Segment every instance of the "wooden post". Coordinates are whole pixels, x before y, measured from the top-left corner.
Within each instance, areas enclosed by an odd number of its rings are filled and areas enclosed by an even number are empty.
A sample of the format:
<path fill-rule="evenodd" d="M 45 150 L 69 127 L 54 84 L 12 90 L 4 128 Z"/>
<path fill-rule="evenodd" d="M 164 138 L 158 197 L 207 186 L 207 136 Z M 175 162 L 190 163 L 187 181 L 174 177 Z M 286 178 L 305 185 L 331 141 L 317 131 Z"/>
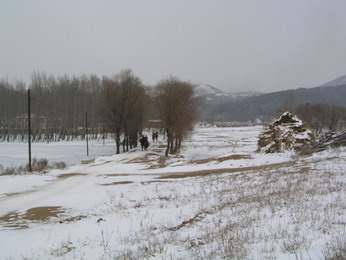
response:
<path fill-rule="evenodd" d="M 28 89 L 28 143 L 29 159 L 29 165 L 28 163 L 29 168 L 29 172 L 33 171 L 32 170 L 31 161 L 31 108 L 30 110 L 31 105 L 30 94 L 30 89 Z"/>
<path fill-rule="evenodd" d="M 105 127 L 103 123 L 103 146 L 105 146 Z"/>
<path fill-rule="evenodd" d="M 85 117 L 86 127 L 85 134 L 86 132 L 86 140 L 87 152 L 87 156 L 89 156 L 88 140 L 88 120 L 87 111 L 85 114 L 86 119 Z"/>

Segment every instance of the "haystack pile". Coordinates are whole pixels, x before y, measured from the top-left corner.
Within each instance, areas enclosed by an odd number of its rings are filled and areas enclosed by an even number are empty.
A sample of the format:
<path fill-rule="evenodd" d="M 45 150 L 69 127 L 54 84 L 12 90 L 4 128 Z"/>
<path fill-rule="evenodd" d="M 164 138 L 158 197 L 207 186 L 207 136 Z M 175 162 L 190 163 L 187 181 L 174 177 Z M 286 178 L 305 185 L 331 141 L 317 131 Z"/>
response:
<path fill-rule="evenodd" d="M 299 118 L 295 115 L 289 112 L 284 112 L 276 121 L 268 126 L 266 130 L 260 134 L 257 152 L 272 153 L 282 152 L 287 151 L 299 151 L 304 147 L 312 144 L 315 138 L 313 134 Z"/>

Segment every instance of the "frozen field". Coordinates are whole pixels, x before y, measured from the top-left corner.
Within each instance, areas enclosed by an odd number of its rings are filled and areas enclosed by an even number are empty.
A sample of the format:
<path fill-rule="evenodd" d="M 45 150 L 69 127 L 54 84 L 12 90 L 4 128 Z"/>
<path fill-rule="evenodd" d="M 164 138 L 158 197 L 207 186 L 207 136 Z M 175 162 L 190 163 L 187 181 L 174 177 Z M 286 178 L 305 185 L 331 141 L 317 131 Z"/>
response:
<path fill-rule="evenodd" d="M 146 153 L 138 149 L 118 155 L 98 157 L 95 161 L 87 165 L 74 165 L 64 170 L 54 170 L 45 175 L 13 176 L 0 176 L 0 259 L 333 259 L 337 256 L 345 257 L 346 189 L 345 167 L 346 163 L 346 149 L 336 149 L 306 157 L 299 157 L 290 153 L 267 155 L 254 153 L 261 127 L 242 127 L 238 128 L 198 128 L 185 143 L 181 154 L 164 160 L 164 140 L 152 144 Z M 53 153 L 44 158 L 55 158 Z M 65 156 L 69 155 L 70 150 L 66 149 Z"/>
<path fill-rule="evenodd" d="M 69 165 L 74 164 L 79 164 L 83 159 L 87 159 L 86 141 L 68 141 L 70 142 L 60 141 L 62 142 L 40 143 L 32 143 L 32 158 L 36 158 L 38 159 L 45 158 L 49 160 L 49 162 L 58 162 L 62 161 Z M 14 143 L 0 142 L 0 164 L 4 167 L 8 167 L 24 165 L 28 162 L 28 143 Z M 89 140 L 89 158 L 92 157 L 114 154 L 115 148 L 115 142 L 112 140 L 106 140 L 104 147 L 102 141 Z"/>

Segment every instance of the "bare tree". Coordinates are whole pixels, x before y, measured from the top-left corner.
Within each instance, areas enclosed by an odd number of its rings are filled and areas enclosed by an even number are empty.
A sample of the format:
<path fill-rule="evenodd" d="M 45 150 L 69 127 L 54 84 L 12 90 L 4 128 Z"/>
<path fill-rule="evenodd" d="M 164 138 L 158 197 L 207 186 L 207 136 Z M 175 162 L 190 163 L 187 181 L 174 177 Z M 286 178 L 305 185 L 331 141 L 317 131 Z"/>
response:
<path fill-rule="evenodd" d="M 110 125 L 115 135 L 116 145 L 116 154 L 120 153 L 121 135 L 124 134 L 123 145 L 123 151 L 128 151 L 129 146 L 134 146 L 134 143 L 137 143 L 137 133 L 142 130 L 147 111 L 147 103 L 146 105 L 147 95 L 139 78 L 133 75 L 133 73 L 129 70 L 124 70 L 111 79 L 105 78 L 103 80 L 103 87 L 100 102 L 100 111 L 104 119 L 104 121 Z"/>
<path fill-rule="evenodd" d="M 325 104 L 312 104 L 306 103 L 296 108 L 296 112 L 304 121 L 308 122 L 310 126 L 314 131 L 316 135 L 318 135 L 326 131 L 330 131 L 332 132 L 340 130 L 346 128 L 346 117 L 345 119 L 346 111 L 345 107 L 336 106 Z"/>
<path fill-rule="evenodd" d="M 172 77 L 166 80 L 162 80 L 156 87 L 156 106 L 159 112 L 167 138 L 167 146 L 165 154 L 167 157 L 169 153 L 174 154 L 180 149 L 183 138 L 191 131 L 193 130 L 193 126 L 197 119 L 197 111 L 199 104 L 199 99 L 194 94 L 193 88 L 192 84 L 178 80 L 178 79 Z"/>

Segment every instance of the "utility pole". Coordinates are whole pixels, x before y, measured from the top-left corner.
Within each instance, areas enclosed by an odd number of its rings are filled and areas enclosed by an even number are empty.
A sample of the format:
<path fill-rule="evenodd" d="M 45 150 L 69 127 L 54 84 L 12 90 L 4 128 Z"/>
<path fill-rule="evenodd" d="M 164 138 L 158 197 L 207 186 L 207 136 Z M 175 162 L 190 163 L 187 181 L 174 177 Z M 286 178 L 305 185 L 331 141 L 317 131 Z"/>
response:
<path fill-rule="evenodd" d="M 103 123 L 103 146 L 105 146 L 105 127 Z"/>
<path fill-rule="evenodd" d="M 87 130 L 85 130 L 86 138 L 87 153 L 87 156 L 89 156 L 88 139 L 88 119 L 87 112 L 85 112 L 85 119 L 86 125 L 85 129 Z"/>
<path fill-rule="evenodd" d="M 28 89 L 28 143 L 29 159 L 29 165 L 28 163 L 29 168 L 29 172 L 33 171 L 32 170 L 31 163 L 31 108 L 30 110 L 31 105 L 30 94 L 30 89 Z"/>

